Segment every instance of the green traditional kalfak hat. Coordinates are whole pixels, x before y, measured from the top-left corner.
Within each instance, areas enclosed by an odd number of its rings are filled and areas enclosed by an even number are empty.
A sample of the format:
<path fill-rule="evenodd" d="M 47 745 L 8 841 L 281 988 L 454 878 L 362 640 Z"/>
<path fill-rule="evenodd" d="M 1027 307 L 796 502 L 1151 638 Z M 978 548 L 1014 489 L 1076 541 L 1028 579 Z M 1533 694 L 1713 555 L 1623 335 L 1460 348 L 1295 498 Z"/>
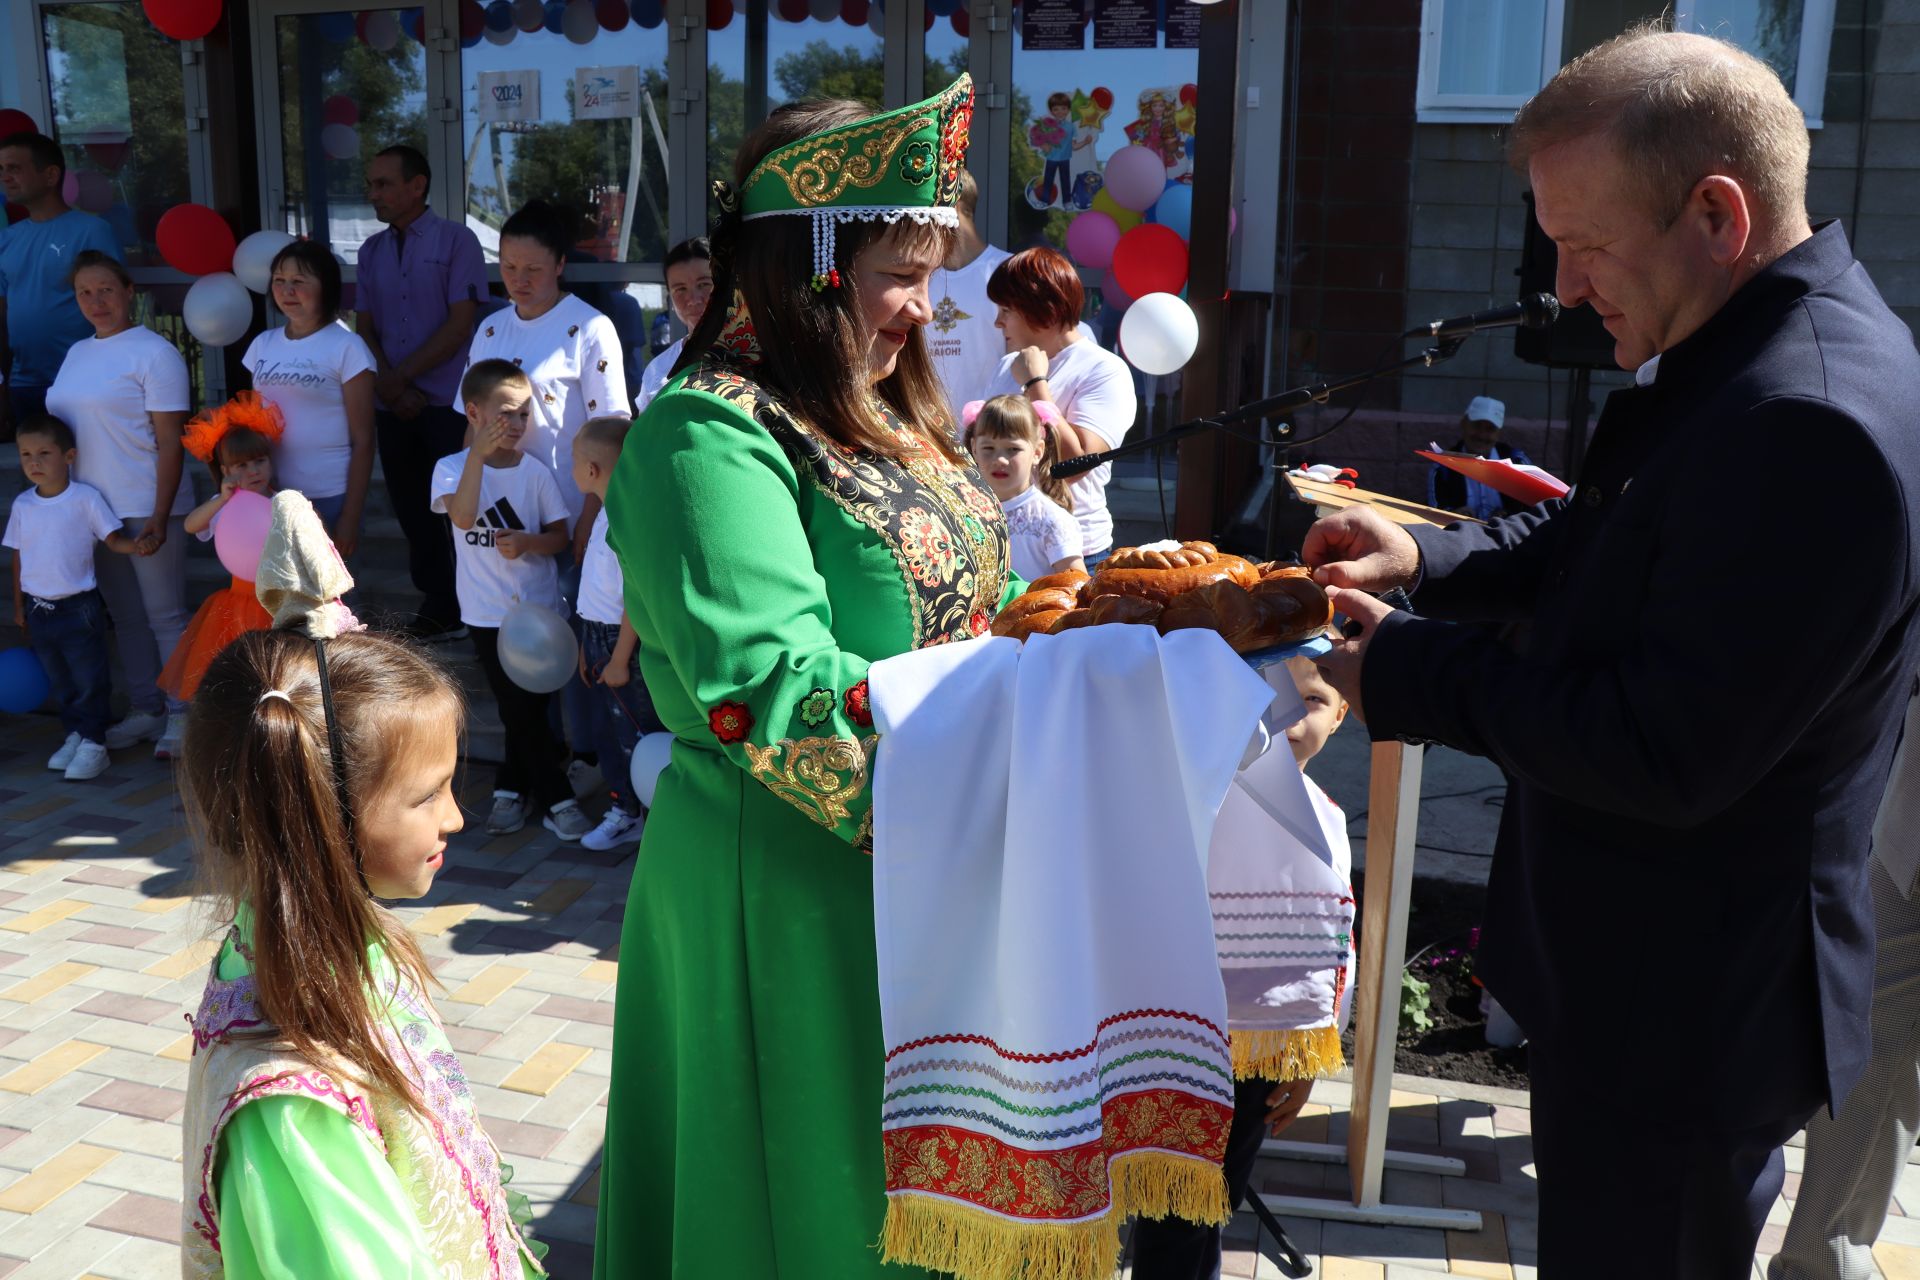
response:
<path fill-rule="evenodd" d="M 974 98 L 971 77 L 963 74 L 943 92 L 923 102 L 802 138 L 770 153 L 747 175 L 738 195 L 741 219 L 789 215 L 810 215 L 814 224 L 814 291 L 841 284 L 835 261 L 835 225 L 842 222 L 909 219 L 950 228 L 959 225 L 955 199 L 966 154 Z"/>

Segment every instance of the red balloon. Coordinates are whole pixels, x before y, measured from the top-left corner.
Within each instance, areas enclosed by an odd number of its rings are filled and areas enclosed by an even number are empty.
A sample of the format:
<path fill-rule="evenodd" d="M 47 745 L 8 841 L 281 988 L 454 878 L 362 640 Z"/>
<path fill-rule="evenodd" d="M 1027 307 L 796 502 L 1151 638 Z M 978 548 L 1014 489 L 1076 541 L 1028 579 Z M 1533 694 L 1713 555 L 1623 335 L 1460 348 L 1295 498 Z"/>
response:
<path fill-rule="evenodd" d="M 707 0 L 707 27 L 711 30 L 720 30 L 726 28 L 731 22 L 734 16 L 734 11 L 730 0 Z"/>
<path fill-rule="evenodd" d="M 930 7 L 923 11 L 924 23 L 923 21 L 924 30 L 930 32 L 934 26 L 935 17 Z"/>
<path fill-rule="evenodd" d="M 964 38 L 970 37 L 970 16 L 968 10 L 961 8 L 955 10 L 950 16 L 950 21 L 957 35 Z"/>
<path fill-rule="evenodd" d="M 344 94 L 336 94 L 328 97 L 321 104 L 322 121 L 326 124 L 338 124 L 352 126 L 358 122 L 360 115 L 358 104 L 350 97 Z"/>
<path fill-rule="evenodd" d="M 460 9 L 460 29 L 462 41 L 477 41 L 485 35 L 485 10 L 478 0 L 461 0 Z"/>
<path fill-rule="evenodd" d="M 1103 86 L 1095 88 L 1089 95 L 1099 108 L 1103 111 L 1110 111 L 1113 105 L 1114 97 L 1110 89 Z"/>
<path fill-rule="evenodd" d="M 781 20 L 791 23 L 805 22 L 809 16 L 809 6 L 806 0 L 778 0 L 775 8 L 778 16 Z"/>
<path fill-rule="evenodd" d="M 1196 85 L 1189 83 L 1181 87 L 1178 96 L 1181 103 L 1185 105 L 1192 106 L 1197 104 L 1198 91 Z"/>
<path fill-rule="evenodd" d="M 1157 224 L 1141 224 L 1124 233 L 1115 248 L 1111 270 L 1116 281 L 1129 297 L 1139 298 L 1153 292 L 1178 293 L 1185 284 L 1189 273 L 1189 257 L 1187 243 L 1171 228 Z"/>
<path fill-rule="evenodd" d="M 116 173 L 124 164 L 129 146 L 129 142 L 90 142 L 86 144 L 86 153 L 104 173 Z M 0 136 L 4 136 L 4 129 L 0 129 Z"/>
<path fill-rule="evenodd" d="M 842 20 L 852 26 L 860 27 L 868 24 L 870 13 L 870 0 L 842 0 Z"/>
<path fill-rule="evenodd" d="M 617 32 L 624 29 L 630 21 L 630 14 L 628 0 L 597 0 L 596 9 L 596 16 L 602 28 L 610 32 Z"/>
<path fill-rule="evenodd" d="M 236 244 L 232 230 L 219 214 L 203 205 L 184 203 L 173 206 L 160 219 L 156 236 L 157 244 L 164 259 L 177 270 L 196 276 L 228 271 L 231 267 Z"/>
<path fill-rule="evenodd" d="M 32 117 L 18 109 L 0 109 L 0 138 L 23 132 L 38 132 L 38 128 Z"/>
<path fill-rule="evenodd" d="M 366 42 L 367 25 L 371 15 L 371 11 L 360 11 L 355 18 L 355 27 L 357 36 L 362 42 Z"/>
<path fill-rule="evenodd" d="M 149 19 L 157 29 L 170 38 L 183 41 L 204 38 L 218 25 L 222 12 L 221 0 L 143 0 L 143 7 Z"/>

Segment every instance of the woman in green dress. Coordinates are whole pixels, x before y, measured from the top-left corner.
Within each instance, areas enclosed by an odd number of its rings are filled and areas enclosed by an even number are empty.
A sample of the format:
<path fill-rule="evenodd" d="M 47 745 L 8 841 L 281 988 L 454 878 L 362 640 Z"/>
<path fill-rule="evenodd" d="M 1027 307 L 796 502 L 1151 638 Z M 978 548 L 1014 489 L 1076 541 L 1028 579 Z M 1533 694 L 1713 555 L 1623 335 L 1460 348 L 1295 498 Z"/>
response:
<path fill-rule="evenodd" d="M 625 914 L 595 1269 L 601 1280 L 742 1276 L 832 1280 L 883 1274 L 877 1245 L 885 1207 L 880 1129 L 882 1062 L 870 863 L 873 732 L 865 679 L 870 663 L 916 648 L 979 636 L 1014 590 L 999 503 L 952 444 L 952 426 L 919 329 L 931 319 L 927 280 L 947 253 L 973 95 L 966 77 L 935 99 L 877 117 L 856 103 L 818 101 L 781 108 L 743 145 L 714 246 L 717 304 L 689 340 L 679 371 L 628 436 L 608 497 L 609 539 L 620 559 L 644 677 L 675 743 L 650 813 Z"/>

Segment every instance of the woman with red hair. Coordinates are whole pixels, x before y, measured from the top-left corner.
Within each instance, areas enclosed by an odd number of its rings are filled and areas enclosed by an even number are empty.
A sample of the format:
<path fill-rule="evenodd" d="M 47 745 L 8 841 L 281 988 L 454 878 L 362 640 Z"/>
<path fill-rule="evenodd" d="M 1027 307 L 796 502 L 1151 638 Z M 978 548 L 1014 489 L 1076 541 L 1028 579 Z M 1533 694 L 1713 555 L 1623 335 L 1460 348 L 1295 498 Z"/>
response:
<path fill-rule="evenodd" d="M 1117 447 L 1135 424 L 1138 407 L 1131 372 L 1122 359 L 1098 346 L 1078 324 L 1085 297 L 1075 268 L 1065 256 L 1046 246 L 1018 252 L 999 266 L 988 282 L 987 293 L 998 309 L 995 324 L 1005 333 L 1008 352 L 985 392 L 986 399 L 1005 394 L 1024 395 L 1030 402 L 1050 404 L 1065 422 L 1048 428 L 1056 435 L 1056 457 L 1064 460 Z M 1090 570 L 1111 553 L 1113 527 L 1105 496 L 1112 464 L 1104 464 L 1070 482 L 1074 511 L 1082 527 L 1085 562 Z"/>

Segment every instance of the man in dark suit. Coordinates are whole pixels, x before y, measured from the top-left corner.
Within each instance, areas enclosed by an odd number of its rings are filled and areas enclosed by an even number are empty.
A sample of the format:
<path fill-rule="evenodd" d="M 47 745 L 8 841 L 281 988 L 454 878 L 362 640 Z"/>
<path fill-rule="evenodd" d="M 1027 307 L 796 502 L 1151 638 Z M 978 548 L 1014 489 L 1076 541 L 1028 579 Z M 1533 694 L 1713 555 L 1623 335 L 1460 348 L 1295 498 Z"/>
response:
<path fill-rule="evenodd" d="M 1532 1038 L 1533 1138 L 1540 1183 L 1540 1265 L 1546 1280 L 1623 1275 L 1710 1280 L 1748 1276 L 1764 1215 L 1782 1183 L 1781 1146 L 1817 1109 L 1843 1100 L 1867 1056 L 1873 945 L 1867 863 L 1871 829 L 1919 656 L 1920 537 L 1911 515 L 1920 496 L 1920 356 L 1833 224 L 1810 228 L 1803 210 L 1808 141 L 1801 116 L 1772 72 L 1742 51 L 1706 37 L 1639 30 L 1570 63 L 1517 117 L 1509 145 L 1559 253 L 1559 299 L 1599 310 L 1637 384 L 1609 396 L 1575 490 L 1531 514 L 1410 534 L 1357 507 L 1316 524 L 1303 551 L 1358 631 L 1323 662 L 1374 736 L 1435 740 L 1495 759 L 1512 780 L 1492 871 L 1478 971 Z M 1812 455 L 1845 481 L 1814 531 L 1770 503 L 1782 467 Z M 1525 653 L 1461 621 L 1530 621 Z M 1389 610 L 1366 592 L 1411 586 L 1417 615 Z"/>

